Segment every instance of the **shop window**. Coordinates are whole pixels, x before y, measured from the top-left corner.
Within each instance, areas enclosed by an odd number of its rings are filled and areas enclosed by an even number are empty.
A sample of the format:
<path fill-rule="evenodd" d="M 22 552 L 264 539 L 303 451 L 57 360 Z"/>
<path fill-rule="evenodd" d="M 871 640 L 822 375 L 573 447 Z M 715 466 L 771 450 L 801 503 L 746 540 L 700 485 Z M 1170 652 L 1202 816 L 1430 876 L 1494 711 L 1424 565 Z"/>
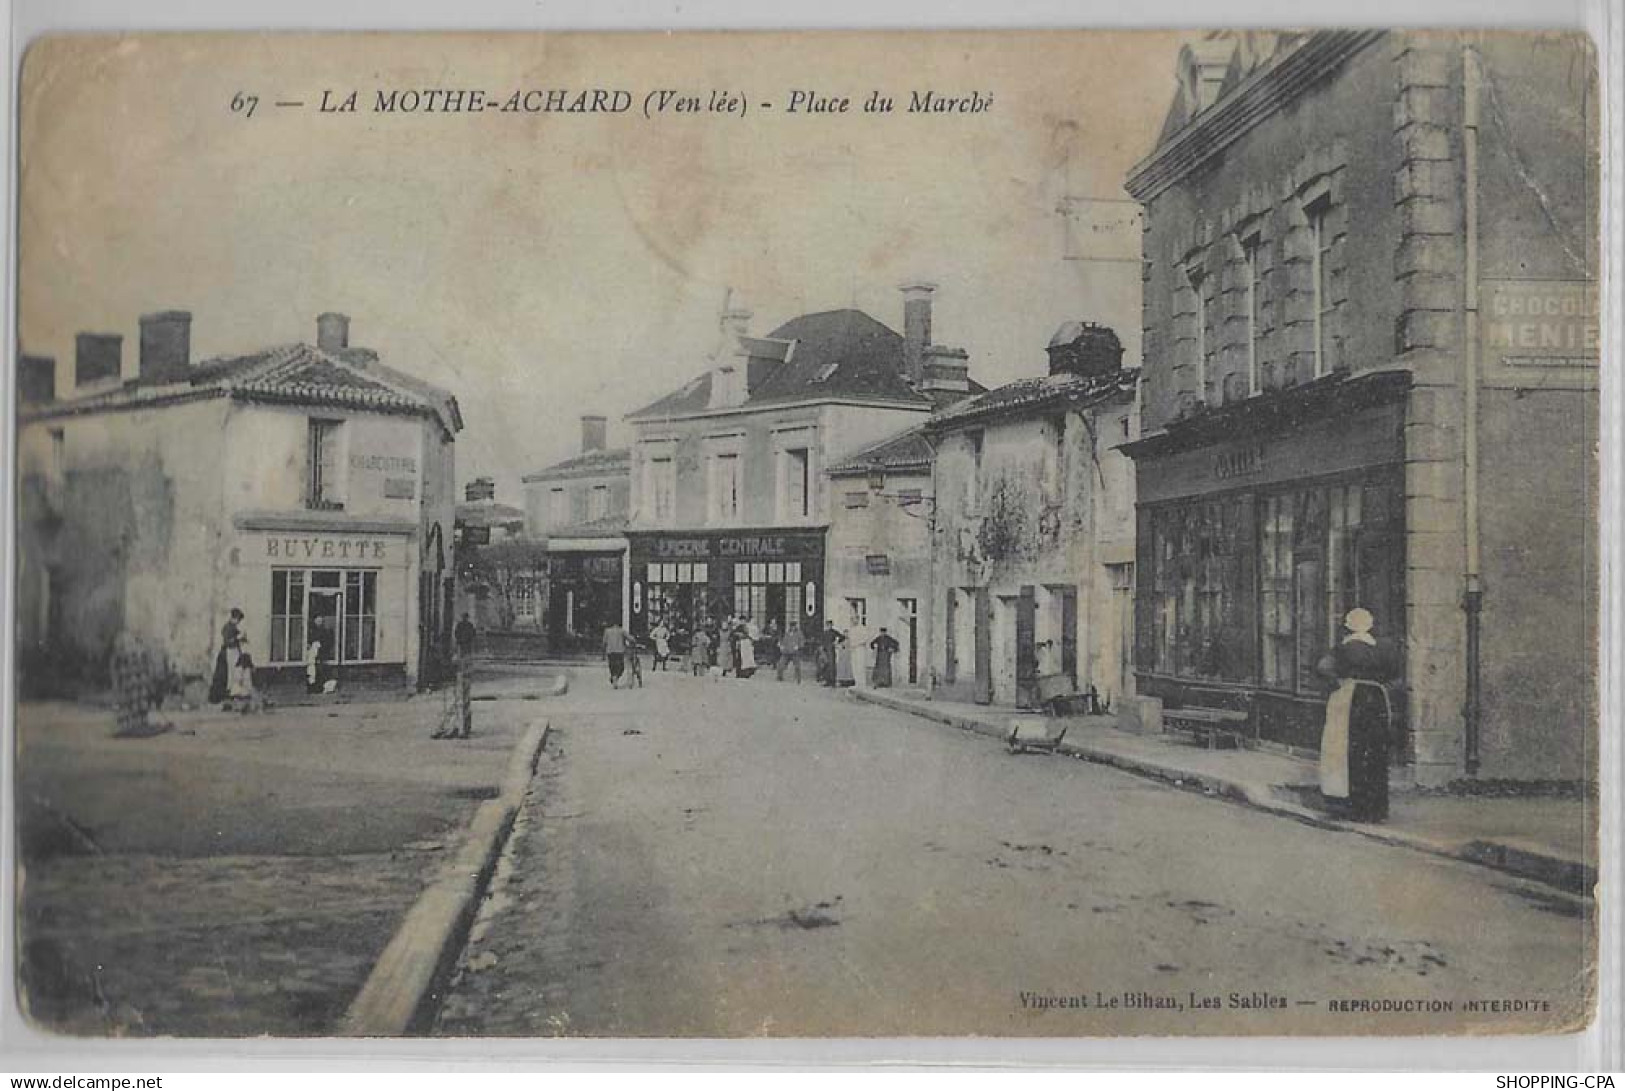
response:
<path fill-rule="evenodd" d="M 311 418 L 308 423 L 307 464 L 307 506 L 314 509 L 339 509 L 343 507 L 340 449 L 343 421 Z"/>
<path fill-rule="evenodd" d="M 1289 494 L 1269 496 L 1264 500 L 1261 533 L 1261 596 L 1263 641 L 1262 672 L 1264 685 L 1282 688 L 1290 686 L 1295 678 L 1294 660 L 1296 645 L 1294 630 L 1293 497 Z"/>
<path fill-rule="evenodd" d="M 269 662 L 280 663 L 302 660 L 305 644 L 305 572 L 296 570 L 273 570 L 272 575 L 271 628 L 270 633 Z"/>
<path fill-rule="evenodd" d="M 369 661 L 376 658 L 377 616 L 377 571 L 349 571 L 345 573 L 344 610 L 344 660 L 348 662 Z"/>
<path fill-rule="evenodd" d="M 1245 495 L 1159 509 L 1152 513 L 1148 605 L 1150 670 L 1169 675 L 1240 682 L 1255 676 L 1251 657 L 1253 620 L 1248 586 L 1251 563 L 1249 553 L 1250 498 Z"/>

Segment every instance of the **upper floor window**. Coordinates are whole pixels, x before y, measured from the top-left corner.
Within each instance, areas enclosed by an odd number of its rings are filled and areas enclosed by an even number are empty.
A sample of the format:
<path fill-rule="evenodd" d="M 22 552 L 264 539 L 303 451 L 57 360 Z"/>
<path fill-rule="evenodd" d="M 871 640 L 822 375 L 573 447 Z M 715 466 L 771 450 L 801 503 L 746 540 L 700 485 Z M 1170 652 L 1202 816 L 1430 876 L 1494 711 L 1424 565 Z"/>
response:
<path fill-rule="evenodd" d="M 592 486 L 588 498 L 587 519 L 591 521 L 605 518 L 609 512 L 609 486 L 605 484 Z"/>
<path fill-rule="evenodd" d="M 1193 296 L 1193 354 L 1195 393 L 1197 400 L 1203 402 L 1207 401 L 1208 367 L 1208 323 L 1205 270 L 1199 265 L 1191 265 L 1185 271 L 1186 280 Z"/>
<path fill-rule="evenodd" d="M 1261 375 L 1262 364 L 1260 340 L 1261 336 L 1262 256 L 1261 237 L 1256 233 L 1242 239 L 1242 271 L 1244 278 L 1244 310 L 1246 345 L 1247 391 L 1249 396 L 1259 393 L 1262 388 Z"/>
<path fill-rule="evenodd" d="M 343 422 L 338 420 L 311 418 L 308 423 L 307 478 L 306 502 L 308 507 L 318 509 L 339 509 L 343 507 L 343 497 L 340 452 Z"/>
<path fill-rule="evenodd" d="M 739 520 L 741 506 L 741 460 L 738 452 L 722 452 L 713 455 L 711 462 L 710 510 L 713 522 L 725 524 Z"/>
<path fill-rule="evenodd" d="M 980 503 L 984 445 L 984 433 L 978 429 L 968 435 L 971 457 L 970 473 L 966 476 L 964 501 L 967 511 L 976 511 Z"/>
<path fill-rule="evenodd" d="M 781 518 L 785 520 L 798 520 L 808 518 L 812 510 L 812 491 L 810 448 L 789 448 L 781 452 L 780 509 Z"/>
<path fill-rule="evenodd" d="M 1329 284 L 1329 254 L 1331 247 L 1331 233 L 1328 228 L 1329 201 L 1323 198 L 1310 205 L 1305 211 L 1308 224 L 1310 250 L 1312 309 L 1312 340 L 1313 376 L 1318 379 L 1331 371 L 1330 354 L 1328 350 L 1327 316 L 1331 308 Z"/>
<path fill-rule="evenodd" d="M 674 513 L 675 483 L 675 462 L 671 456 L 650 458 L 647 462 L 646 479 L 647 511 L 655 521 L 663 523 L 670 521 Z"/>
<path fill-rule="evenodd" d="M 547 519 L 549 527 L 558 527 L 566 524 L 569 519 L 568 497 L 566 489 L 562 487 L 555 487 L 550 490 L 548 497 Z"/>

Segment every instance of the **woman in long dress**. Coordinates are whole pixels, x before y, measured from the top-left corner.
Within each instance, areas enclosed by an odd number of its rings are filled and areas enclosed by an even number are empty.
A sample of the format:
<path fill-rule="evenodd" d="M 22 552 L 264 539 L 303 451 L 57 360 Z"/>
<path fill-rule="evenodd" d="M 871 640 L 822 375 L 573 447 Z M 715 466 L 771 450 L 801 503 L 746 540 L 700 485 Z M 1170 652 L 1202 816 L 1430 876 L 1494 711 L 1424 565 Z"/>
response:
<path fill-rule="evenodd" d="M 230 612 L 228 620 L 221 628 L 221 643 L 216 658 L 209 693 L 209 703 L 229 707 L 231 672 L 236 662 L 237 648 L 241 637 L 240 623 L 244 616 L 240 609 L 233 607 Z"/>
<path fill-rule="evenodd" d="M 1392 729 L 1392 707 L 1385 682 L 1394 676 L 1391 658 L 1373 634 L 1374 619 L 1368 610 L 1356 608 L 1345 617 L 1346 636 L 1316 667 L 1338 683 L 1328 699 L 1320 753 L 1320 790 L 1331 808 L 1358 822 L 1380 822 L 1388 816 L 1388 759 Z"/>

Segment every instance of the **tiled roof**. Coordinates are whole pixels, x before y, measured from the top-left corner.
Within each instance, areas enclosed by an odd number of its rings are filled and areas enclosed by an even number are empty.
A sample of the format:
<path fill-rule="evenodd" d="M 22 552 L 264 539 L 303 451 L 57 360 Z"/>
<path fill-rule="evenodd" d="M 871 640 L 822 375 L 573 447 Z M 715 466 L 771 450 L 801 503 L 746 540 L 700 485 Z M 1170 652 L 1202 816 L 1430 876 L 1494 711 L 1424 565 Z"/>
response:
<path fill-rule="evenodd" d="M 916 426 L 861 449 L 830 465 L 826 471 L 833 476 L 847 476 L 865 473 L 877 464 L 888 470 L 897 471 L 930 467 L 932 450 L 920 426 Z"/>
<path fill-rule="evenodd" d="M 765 338 L 742 338 L 751 362 L 763 362 L 765 374 L 741 405 L 745 407 L 840 397 L 874 398 L 923 408 L 932 406 L 932 400 L 913 389 L 903 378 L 903 336 L 858 309 L 843 309 L 799 316 L 775 329 Z M 675 416 L 707 410 L 711 396 L 711 371 L 707 371 L 655 402 L 628 415 L 633 418 Z M 765 342 L 791 342 L 787 360 L 760 347 Z"/>
<path fill-rule="evenodd" d="M 1132 370 L 1120 370 L 1098 376 L 1086 377 L 1064 372 L 1018 380 L 961 401 L 936 414 L 924 427 L 935 431 L 998 415 L 1024 413 L 1059 405 L 1073 406 L 1105 400 L 1115 395 L 1132 396 L 1139 372 Z"/>
<path fill-rule="evenodd" d="M 615 473 L 630 473 L 630 450 L 624 447 L 613 449 L 600 449 L 569 458 L 523 476 L 524 483 L 562 477 L 576 477 Z"/>
<path fill-rule="evenodd" d="M 221 396 L 257 401 L 335 406 L 385 412 L 435 414 L 449 433 L 458 431 L 462 424 L 455 398 L 444 390 L 377 363 L 376 355 L 364 350 L 345 350 L 335 355 L 303 343 L 275 347 L 242 356 L 213 358 L 198 362 L 183 382 L 155 384 L 136 378 L 116 388 L 77 398 L 70 397 L 34 407 L 24 419 L 78 414 Z"/>

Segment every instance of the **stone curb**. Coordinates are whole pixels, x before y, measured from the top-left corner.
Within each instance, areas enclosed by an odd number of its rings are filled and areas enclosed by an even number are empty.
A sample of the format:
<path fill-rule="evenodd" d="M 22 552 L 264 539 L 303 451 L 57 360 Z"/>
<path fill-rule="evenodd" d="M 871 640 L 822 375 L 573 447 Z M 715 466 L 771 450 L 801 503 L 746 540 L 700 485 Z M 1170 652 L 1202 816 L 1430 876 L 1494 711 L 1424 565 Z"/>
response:
<path fill-rule="evenodd" d="M 345 1036 L 400 1036 L 423 1031 L 433 1017 L 441 991 L 465 942 L 479 902 L 486 889 L 547 740 L 549 723 L 533 724 L 512 754 L 499 795 L 481 804 L 456 855 L 419 897 L 378 959 L 335 1032 Z"/>
<path fill-rule="evenodd" d="M 1590 902 L 1597 880 L 1596 869 L 1584 862 L 1551 854 L 1539 847 L 1487 840 L 1450 841 L 1398 829 L 1346 822 L 1281 798 L 1272 785 L 1222 777 L 1068 740 L 1059 745 L 1057 753 L 1239 802 L 1255 809 L 1325 829 L 1355 834 L 1374 841 L 1479 865 L 1546 885 Z M 926 704 L 871 691 L 853 689 L 857 699 L 1003 741 L 1008 732 L 987 720 L 931 709 Z"/>

